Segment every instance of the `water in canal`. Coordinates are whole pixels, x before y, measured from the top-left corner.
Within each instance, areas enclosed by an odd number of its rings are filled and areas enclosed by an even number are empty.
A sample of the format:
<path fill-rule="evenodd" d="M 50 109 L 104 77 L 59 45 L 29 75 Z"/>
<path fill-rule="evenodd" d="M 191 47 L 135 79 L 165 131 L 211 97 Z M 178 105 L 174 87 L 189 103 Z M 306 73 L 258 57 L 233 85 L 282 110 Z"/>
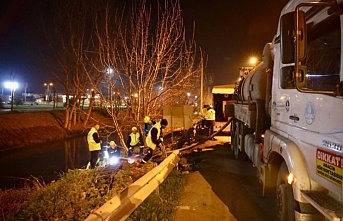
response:
<path fill-rule="evenodd" d="M 40 144 L 19 149 L 3 152 L 0 153 L 0 188 L 4 188 L 19 187 L 23 185 L 24 180 L 34 176 L 40 179 L 44 179 L 45 182 L 49 182 L 58 178 L 60 173 L 69 170 L 67 169 L 84 168 L 88 162 L 90 154 L 88 148 L 86 137 L 78 137 L 76 138 L 55 142 Z"/>

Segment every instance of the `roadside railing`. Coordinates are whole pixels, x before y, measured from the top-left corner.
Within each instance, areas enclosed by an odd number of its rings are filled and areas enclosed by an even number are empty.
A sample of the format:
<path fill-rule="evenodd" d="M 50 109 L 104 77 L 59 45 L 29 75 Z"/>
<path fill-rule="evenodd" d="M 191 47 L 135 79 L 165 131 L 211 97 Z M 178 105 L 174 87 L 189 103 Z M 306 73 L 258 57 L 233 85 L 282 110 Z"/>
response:
<path fill-rule="evenodd" d="M 215 136 L 228 126 L 232 120 L 231 118 L 222 128 L 205 139 L 186 147 L 176 150 L 172 151 L 168 151 L 170 154 L 160 165 L 154 168 L 138 180 L 132 184 L 119 194 L 114 197 L 110 200 L 106 202 L 103 206 L 96 210 L 91 213 L 84 221 L 121 221 L 127 219 L 134 210 L 165 180 L 171 171 L 177 164 L 180 159 L 178 156 L 180 152 L 194 148 L 200 144 L 205 142 Z M 154 155 L 154 157 L 162 155 L 160 154 L 162 153 Z"/>
<path fill-rule="evenodd" d="M 134 210 L 156 189 L 167 177 L 171 171 L 177 164 L 180 159 L 178 156 L 180 150 L 175 150 L 160 164 L 154 168 L 142 177 L 132 184 L 119 194 L 114 197 L 98 209 L 92 212 L 84 221 L 104 221 L 102 220 L 111 221 L 121 221 L 127 219 Z"/>

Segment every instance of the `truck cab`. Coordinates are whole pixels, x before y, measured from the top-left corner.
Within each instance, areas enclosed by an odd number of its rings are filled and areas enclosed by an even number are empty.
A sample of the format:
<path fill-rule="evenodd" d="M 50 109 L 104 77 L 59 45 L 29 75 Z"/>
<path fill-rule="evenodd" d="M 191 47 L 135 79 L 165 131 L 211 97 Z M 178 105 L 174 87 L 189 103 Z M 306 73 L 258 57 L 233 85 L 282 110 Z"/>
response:
<path fill-rule="evenodd" d="M 311 2 L 304 0 L 293 0 L 286 5 L 281 13 L 277 32 L 271 44 L 267 44 L 263 53 L 263 61 L 240 82 L 237 95 L 238 99 L 234 107 L 232 145 L 237 158 L 249 157 L 258 168 L 265 194 L 275 190 L 278 203 L 279 220 L 343 220 L 343 188 L 342 184 L 343 156 L 343 78 L 342 35 L 343 13 L 342 1 L 325 1 Z"/>

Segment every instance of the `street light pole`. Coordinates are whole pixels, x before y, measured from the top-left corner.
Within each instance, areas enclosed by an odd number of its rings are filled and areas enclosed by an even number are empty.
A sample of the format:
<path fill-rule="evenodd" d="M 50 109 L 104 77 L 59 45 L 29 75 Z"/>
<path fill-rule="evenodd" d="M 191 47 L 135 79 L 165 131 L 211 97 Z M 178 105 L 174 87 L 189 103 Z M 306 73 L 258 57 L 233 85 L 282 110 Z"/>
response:
<path fill-rule="evenodd" d="M 200 96 L 200 105 L 199 109 L 200 111 L 203 106 L 203 80 L 204 82 L 203 75 L 203 58 L 201 55 L 201 85 L 200 89 L 201 87 Z"/>
<path fill-rule="evenodd" d="M 13 111 L 14 97 L 14 92 L 16 88 L 17 90 L 18 86 L 18 82 L 5 82 L 5 88 L 7 88 L 11 90 L 11 112 Z"/>
<path fill-rule="evenodd" d="M 56 93 L 55 86 L 53 86 L 54 95 L 53 100 L 54 101 L 53 105 L 53 109 L 55 112 L 56 104 Z"/>
<path fill-rule="evenodd" d="M 13 111 L 14 97 L 14 90 L 15 89 L 11 88 L 11 113 Z"/>

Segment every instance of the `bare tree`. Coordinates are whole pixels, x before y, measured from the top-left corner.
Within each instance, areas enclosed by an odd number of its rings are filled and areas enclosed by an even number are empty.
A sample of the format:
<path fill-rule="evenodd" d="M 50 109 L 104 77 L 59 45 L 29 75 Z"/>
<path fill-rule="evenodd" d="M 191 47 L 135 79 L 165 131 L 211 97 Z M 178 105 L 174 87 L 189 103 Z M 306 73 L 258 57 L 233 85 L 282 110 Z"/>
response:
<path fill-rule="evenodd" d="M 177 91 L 184 93 L 185 89 L 197 85 L 193 82 L 196 75 L 198 75 L 196 61 L 196 47 L 194 39 L 187 40 L 182 18 L 179 1 L 166 1 L 162 4 L 157 5 L 156 19 L 152 19 L 152 7 L 142 0 L 138 5 L 133 5 L 129 10 L 110 10 L 108 5 L 102 17 L 103 21 L 99 22 L 100 16 L 97 16 L 96 28 L 97 44 L 97 50 L 99 57 L 100 67 L 95 63 L 92 67 L 99 67 L 98 72 L 103 74 L 100 85 L 88 78 L 99 95 L 104 107 L 113 120 L 115 129 L 121 141 L 122 146 L 126 147 L 122 132 L 126 125 L 137 125 L 144 116 L 161 110 L 161 106 L 173 102 L 171 98 Z M 114 11 L 117 16 L 112 16 Z M 117 108 L 123 106 L 126 108 Z"/>
<path fill-rule="evenodd" d="M 50 47 L 50 56 L 45 56 L 48 65 L 60 83 L 64 86 L 66 95 L 66 113 L 64 127 L 69 130 L 81 118 L 80 105 L 82 96 L 86 93 L 86 87 L 90 86 L 93 90 L 84 125 L 88 122 L 94 101 L 95 96 L 99 96 L 100 103 L 112 119 L 113 125 L 109 125 L 119 136 L 122 146 L 127 150 L 124 140 L 123 131 L 133 125 L 139 126 L 142 119 L 145 115 L 161 115 L 162 105 L 179 104 L 185 104 L 187 100 L 187 91 L 196 91 L 199 86 L 199 77 L 198 65 L 196 61 L 196 46 L 193 34 L 188 40 L 181 15 L 180 1 L 166 0 L 156 5 L 156 14 L 152 6 L 147 4 L 145 0 L 136 2 L 129 7 L 121 7 L 110 1 L 105 0 L 98 4 L 92 1 L 70 0 L 53 0 L 47 7 L 46 15 L 49 15 L 47 20 L 42 19 L 43 28 Z M 68 98 L 72 93 L 73 99 Z"/>
<path fill-rule="evenodd" d="M 93 30 L 92 27 L 94 23 L 93 17 L 95 14 L 94 5 L 91 1 L 71 0 L 55 0 L 49 2 L 49 4 L 44 3 L 40 4 L 38 3 L 40 18 L 42 29 L 45 35 L 45 41 L 41 42 L 47 42 L 49 51 L 42 47 L 42 54 L 43 62 L 55 77 L 58 83 L 62 84 L 65 90 L 66 98 L 66 107 L 64 125 L 66 129 L 70 130 L 72 126 L 76 124 L 77 120 L 81 120 L 80 103 L 81 97 L 85 92 L 88 82 L 88 78 L 84 71 L 84 64 L 86 60 L 85 53 L 92 45 L 91 39 Z M 76 115 L 78 111 L 79 116 Z"/>

